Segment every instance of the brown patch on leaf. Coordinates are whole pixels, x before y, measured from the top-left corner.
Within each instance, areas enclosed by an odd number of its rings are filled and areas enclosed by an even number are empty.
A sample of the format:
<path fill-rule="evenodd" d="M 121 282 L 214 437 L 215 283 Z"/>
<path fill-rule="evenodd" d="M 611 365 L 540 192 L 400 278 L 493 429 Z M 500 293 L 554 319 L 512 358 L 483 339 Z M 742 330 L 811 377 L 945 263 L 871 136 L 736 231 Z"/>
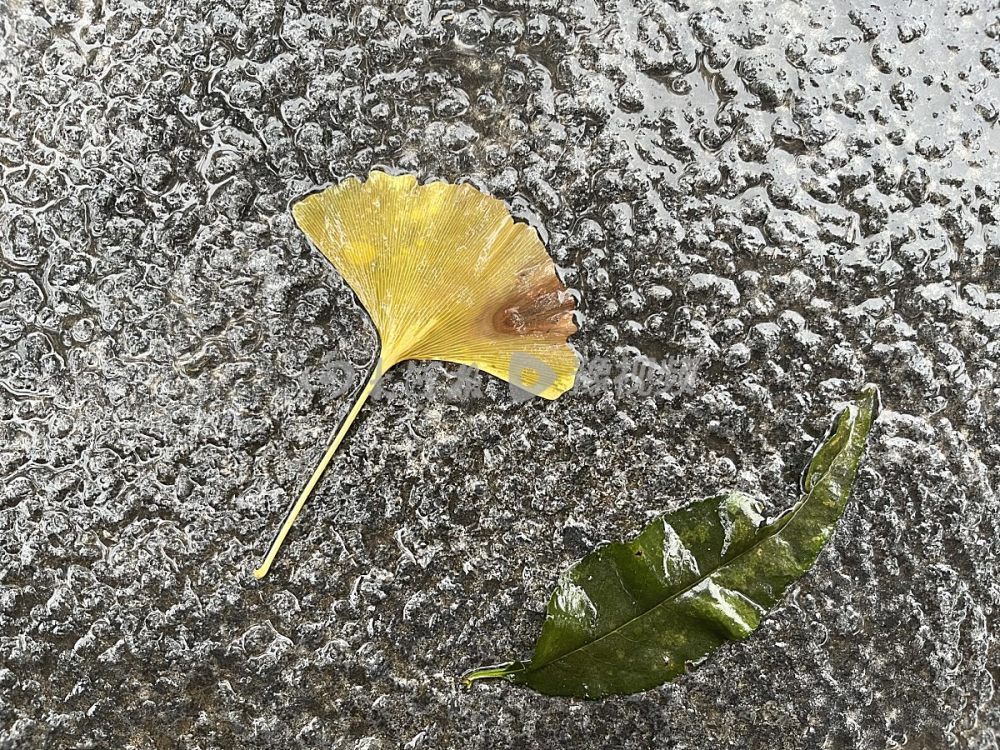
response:
<path fill-rule="evenodd" d="M 539 278 L 529 279 L 515 290 L 514 294 L 508 297 L 494 314 L 492 322 L 495 330 L 500 333 L 524 336 L 538 336 L 565 339 L 577 331 L 572 315 L 576 301 L 568 293 L 565 286 L 554 272 Z"/>

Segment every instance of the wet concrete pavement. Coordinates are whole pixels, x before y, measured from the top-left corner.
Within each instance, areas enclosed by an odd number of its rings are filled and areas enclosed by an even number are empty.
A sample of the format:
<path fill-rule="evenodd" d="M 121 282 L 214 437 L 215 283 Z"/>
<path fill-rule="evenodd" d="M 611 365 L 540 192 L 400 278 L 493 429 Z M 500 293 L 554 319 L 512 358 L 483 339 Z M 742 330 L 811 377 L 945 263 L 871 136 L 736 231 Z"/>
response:
<path fill-rule="evenodd" d="M 513 2 L 481 7 L 456 2 L 46 2 L 0 5 L 0 748 L 109 748 L 996 748 L 1000 729 L 999 570 L 1000 140 L 1000 16 L 994 2 L 889 3 Z M 556 575 L 600 540 L 632 535 L 652 514 L 731 486 L 783 508 L 796 497 L 798 475 L 838 404 L 869 380 L 881 385 L 885 407 L 847 514 L 817 566 L 748 641 L 724 649 L 686 678 L 644 695 L 593 702 L 555 700 L 504 685 L 458 686 L 464 668 L 529 654 Z M 581 301 L 581 331 L 572 339 L 585 364 L 581 386 L 555 402 L 517 402 L 500 382 L 436 363 L 390 374 L 345 444 L 267 581 L 250 576 L 288 502 L 309 475 L 375 354 L 374 332 L 346 286 L 294 226 L 288 204 L 317 187 L 376 167 L 474 183 L 538 228 Z"/>

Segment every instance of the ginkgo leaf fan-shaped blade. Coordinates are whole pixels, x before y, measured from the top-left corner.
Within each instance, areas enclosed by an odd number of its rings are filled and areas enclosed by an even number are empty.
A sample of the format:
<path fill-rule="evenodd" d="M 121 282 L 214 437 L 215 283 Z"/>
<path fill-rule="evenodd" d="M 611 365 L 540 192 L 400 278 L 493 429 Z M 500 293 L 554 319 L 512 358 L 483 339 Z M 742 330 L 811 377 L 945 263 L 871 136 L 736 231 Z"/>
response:
<path fill-rule="evenodd" d="M 385 368 L 405 359 L 442 360 L 473 366 L 508 381 L 522 376 L 524 361 L 539 364 L 537 375 L 551 382 L 541 383 L 535 394 L 554 399 L 573 385 L 578 360 L 565 340 L 576 330 L 572 315 L 574 304 L 534 228 L 514 221 L 503 203 L 471 187 L 440 182 L 420 186 L 414 177 L 373 172 L 365 183 L 353 179 L 296 203 L 292 211 L 301 229 L 336 267 L 368 311 L 382 340 L 382 357 Z"/>
<path fill-rule="evenodd" d="M 353 178 L 299 201 L 292 209 L 295 220 L 305 234 L 334 265 L 367 310 L 379 334 L 381 351 L 375 368 L 296 503 L 292 506 L 255 577 L 264 577 L 297 516 L 379 378 L 394 365 L 408 359 L 449 361 L 483 370 L 532 393 L 552 400 L 573 386 L 578 365 L 576 354 L 566 341 L 577 329 L 573 319 L 574 303 L 534 228 L 514 221 L 503 203 L 467 185 L 439 182 L 420 185 L 412 175 L 394 176 L 375 170 L 364 182 Z"/>

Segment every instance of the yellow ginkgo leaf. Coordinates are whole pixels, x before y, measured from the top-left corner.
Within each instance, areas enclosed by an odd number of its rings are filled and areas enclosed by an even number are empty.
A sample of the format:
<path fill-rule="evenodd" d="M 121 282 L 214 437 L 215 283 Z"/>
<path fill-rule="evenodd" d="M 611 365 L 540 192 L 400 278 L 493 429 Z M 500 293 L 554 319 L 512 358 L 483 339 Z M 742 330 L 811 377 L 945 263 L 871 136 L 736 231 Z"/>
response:
<path fill-rule="evenodd" d="M 503 203 L 469 186 L 437 182 L 420 186 L 413 175 L 394 176 L 375 171 L 363 182 L 353 178 L 304 199 L 293 207 L 293 216 L 304 233 L 334 265 L 367 309 L 379 335 L 382 348 L 375 368 L 296 503 L 291 508 L 255 576 L 260 579 L 267 573 L 287 533 L 379 378 L 392 366 L 406 360 L 439 360 L 467 365 L 495 375 L 529 393 L 553 399 L 572 387 L 579 361 L 566 339 L 577 330 L 573 318 L 574 303 L 534 228 L 514 221 Z"/>

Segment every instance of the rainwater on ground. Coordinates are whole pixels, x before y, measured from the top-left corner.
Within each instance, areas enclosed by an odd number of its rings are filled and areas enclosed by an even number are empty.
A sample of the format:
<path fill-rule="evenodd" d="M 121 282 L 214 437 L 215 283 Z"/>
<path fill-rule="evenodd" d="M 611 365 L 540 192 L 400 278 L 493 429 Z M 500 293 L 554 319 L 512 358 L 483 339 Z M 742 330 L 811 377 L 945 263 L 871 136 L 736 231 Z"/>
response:
<path fill-rule="evenodd" d="M 995 2 L 728 2 L 625 0 L 364 3 L 336 0 L 7 0 L 0 18 L 0 748 L 336 748 L 633 748 L 637 749 L 997 748 L 1000 729 L 1000 381 L 1000 12 Z M 632 535 L 651 515 L 728 487 L 759 495 L 775 510 L 795 500 L 798 475 L 838 404 L 867 381 L 881 385 L 885 407 L 848 510 L 817 566 L 747 642 L 724 648 L 691 674 L 648 694 L 589 703 L 549 698 L 498 683 L 462 690 L 457 677 L 468 667 L 530 654 L 556 575 L 602 540 Z M 310 474 L 376 352 L 375 333 L 348 288 L 294 226 L 288 205 L 317 187 L 377 168 L 470 183 L 506 200 L 517 216 L 537 227 L 581 303 L 581 386 L 554 402 L 516 400 L 502 382 L 436 363 L 390 374 L 364 411 L 266 581 L 250 576 L 289 501 Z"/>

